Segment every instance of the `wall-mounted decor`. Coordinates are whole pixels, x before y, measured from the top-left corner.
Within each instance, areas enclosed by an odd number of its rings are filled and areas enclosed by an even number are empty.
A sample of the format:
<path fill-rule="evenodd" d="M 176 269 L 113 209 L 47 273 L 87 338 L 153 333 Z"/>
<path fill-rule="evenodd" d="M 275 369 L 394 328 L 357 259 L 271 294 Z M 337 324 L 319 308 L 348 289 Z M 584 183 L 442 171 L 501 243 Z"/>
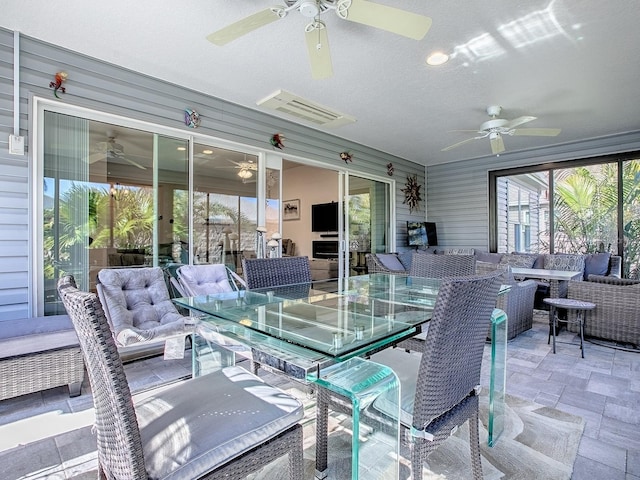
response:
<path fill-rule="evenodd" d="M 196 128 L 200 126 L 201 121 L 199 113 L 197 111 L 186 108 L 184 116 L 185 125 L 191 128 Z"/>
<path fill-rule="evenodd" d="M 287 200 L 283 201 L 283 221 L 292 220 L 300 220 L 300 199 L 294 199 L 292 200 Z"/>
<path fill-rule="evenodd" d="M 54 81 L 50 82 L 49 87 L 54 89 L 54 95 L 56 98 L 60 98 L 58 95 L 58 91 L 62 93 L 66 93 L 66 89 L 62 85 L 66 80 L 69 75 L 65 72 L 57 72 L 54 77 Z"/>
<path fill-rule="evenodd" d="M 391 163 L 391 162 L 387 164 L 387 173 L 389 176 L 393 176 L 394 172 L 394 168 L 393 163 Z"/>
<path fill-rule="evenodd" d="M 347 164 L 350 162 L 352 162 L 353 154 L 347 151 L 345 151 L 340 153 L 340 158 Z"/>
<path fill-rule="evenodd" d="M 274 147 L 280 149 L 284 149 L 284 145 L 283 142 L 285 138 L 283 134 L 279 133 L 277 133 L 272 136 L 270 140 L 270 144 Z"/>
<path fill-rule="evenodd" d="M 402 204 L 408 204 L 411 214 L 415 208 L 415 210 L 419 210 L 419 201 L 421 201 L 421 197 L 420 192 L 421 186 L 417 182 L 417 175 L 407 176 L 407 183 L 405 184 L 405 188 L 401 190 L 405 195 L 405 199 Z"/>

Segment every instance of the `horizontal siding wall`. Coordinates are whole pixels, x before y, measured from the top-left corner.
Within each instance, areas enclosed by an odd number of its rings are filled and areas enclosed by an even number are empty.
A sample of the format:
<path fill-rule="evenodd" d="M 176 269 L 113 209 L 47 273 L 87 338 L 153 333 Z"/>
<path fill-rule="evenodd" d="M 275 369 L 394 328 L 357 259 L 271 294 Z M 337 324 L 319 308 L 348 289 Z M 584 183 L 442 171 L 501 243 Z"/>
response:
<path fill-rule="evenodd" d="M 405 245 L 406 220 L 425 220 L 425 170 L 423 166 L 365 146 L 346 141 L 332 134 L 274 117 L 260 111 L 243 107 L 107 63 L 21 35 L 20 42 L 20 134 L 26 137 L 25 143 L 30 146 L 30 101 L 31 96 L 54 97 L 49 85 L 57 71 L 67 71 L 66 93 L 60 95 L 60 102 L 164 126 L 189 130 L 183 123 L 184 108 L 193 108 L 201 114 L 201 123 L 198 134 L 270 151 L 269 139 L 276 132 L 282 132 L 286 138 L 284 155 L 338 165 L 355 174 L 387 176 L 387 163 L 393 163 L 395 172 L 397 208 L 396 215 L 398 245 Z M 33 240 L 30 236 L 30 226 L 39 220 L 30 209 L 31 202 L 29 191 L 30 160 L 28 152 L 24 157 L 8 155 L 8 136 L 13 133 L 13 32 L 0 28 L 0 320 L 30 316 L 33 309 L 29 302 L 34 277 L 30 270 Z M 409 175 L 416 175 L 423 193 L 420 209 L 410 213 L 402 191 Z M 346 150 L 353 153 L 353 162 L 345 166 L 338 153 Z"/>
<path fill-rule="evenodd" d="M 489 243 L 489 203 L 488 172 L 497 170 L 593 157 L 640 150 L 640 132 L 609 136 L 573 144 L 560 145 L 553 148 L 543 148 L 522 152 L 504 153 L 499 156 L 491 156 L 427 167 L 427 220 L 437 223 L 438 241 L 440 245 L 450 247 L 470 247 L 487 251 Z M 504 230 L 498 234 L 507 235 Z"/>

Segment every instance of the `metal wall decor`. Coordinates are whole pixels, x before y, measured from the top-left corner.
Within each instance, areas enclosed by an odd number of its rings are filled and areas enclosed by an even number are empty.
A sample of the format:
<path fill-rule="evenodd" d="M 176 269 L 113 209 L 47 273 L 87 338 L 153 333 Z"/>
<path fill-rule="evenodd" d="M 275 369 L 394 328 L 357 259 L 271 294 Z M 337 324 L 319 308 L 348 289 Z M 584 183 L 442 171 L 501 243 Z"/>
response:
<path fill-rule="evenodd" d="M 402 204 L 408 204 L 411 214 L 415 208 L 415 210 L 419 210 L 419 203 L 421 200 L 421 196 L 420 192 L 421 186 L 417 182 L 417 175 L 407 176 L 407 181 L 405 185 L 405 188 L 401 190 L 405 195 L 405 199 Z"/>
<path fill-rule="evenodd" d="M 185 111 L 184 117 L 185 125 L 191 128 L 195 128 L 199 127 L 201 122 L 200 115 L 197 111 L 187 108 Z"/>
<path fill-rule="evenodd" d="M 393 163 L 391 163 L 391 162 L 387 164 L 387 175 L 392 176 L 393 176 L 394 172 L 394 168 Z"/>
<path fill-rule="evenodd" d="M 280 149 L 284 149 L 284 145 L 283 142 L 285 138 L 283 134 L 279 133 L 277 133 L 272 136 L 270 140 L 270 144 L 274 147 Z"/>
<path fill-rule="evenodd" d="M 350 162 L 352 162 L 353 154 L 347 151 L 345 151 L 340 153 L 340 158 L 347 164 Z"/>
<path fill-rule="evenodd" d="M 65 72 L 57 72 L 54 77 L 54 81 L 50 82 L 49 87 L 54 89 L 54 96 L 59 99 L 58 92 L 62 93 L 66 93 L 66 89 L 62 85 L 66 80 L 69 75 Z"/>

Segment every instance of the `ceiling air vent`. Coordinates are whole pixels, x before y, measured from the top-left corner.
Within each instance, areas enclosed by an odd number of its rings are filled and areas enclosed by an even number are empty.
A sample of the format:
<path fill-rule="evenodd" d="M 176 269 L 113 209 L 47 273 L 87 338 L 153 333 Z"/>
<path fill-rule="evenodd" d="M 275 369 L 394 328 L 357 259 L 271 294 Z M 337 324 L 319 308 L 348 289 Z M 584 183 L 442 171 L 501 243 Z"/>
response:
<path fill-rule="evenodd" d="M 319 126 L 336 127 L 356 122 L 355 118 L 338 112 L 285 91 L 279 90 L 269 96 L 257 102 L 257 105 L 310 122 Z"/>

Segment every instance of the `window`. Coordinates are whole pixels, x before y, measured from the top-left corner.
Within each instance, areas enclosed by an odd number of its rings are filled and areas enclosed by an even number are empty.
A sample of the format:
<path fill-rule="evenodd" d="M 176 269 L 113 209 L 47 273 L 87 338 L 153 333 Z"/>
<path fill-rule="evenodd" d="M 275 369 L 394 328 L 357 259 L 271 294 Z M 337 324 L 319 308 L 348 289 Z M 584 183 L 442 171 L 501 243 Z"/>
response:
<path fill-rule="evenodd" d="M 490 221 L 493 226 L 490 233 L 490 249 L 498 252 L 521 251 L 536 253 L 578 253 L 609 252 L 623 257 L 623 276 L 637 278 L 640 259 L 640 161 L 635 154 L 623 158 L 605 158 L 572 161 L 549 165 L 490 172 L 490 188 L 491 192 Z"/>

